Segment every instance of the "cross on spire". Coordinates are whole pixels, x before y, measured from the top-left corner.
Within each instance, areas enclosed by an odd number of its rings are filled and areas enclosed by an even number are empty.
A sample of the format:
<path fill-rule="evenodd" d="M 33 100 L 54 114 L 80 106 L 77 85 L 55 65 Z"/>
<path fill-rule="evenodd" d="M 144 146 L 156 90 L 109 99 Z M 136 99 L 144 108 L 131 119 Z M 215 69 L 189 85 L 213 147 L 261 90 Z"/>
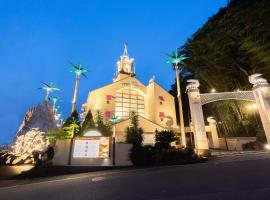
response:
<path fill-rule="evenodd" d="M 124 45 L 124 49 L 123 56 L 128 56 L 128 44 L 126 42 Z"/>

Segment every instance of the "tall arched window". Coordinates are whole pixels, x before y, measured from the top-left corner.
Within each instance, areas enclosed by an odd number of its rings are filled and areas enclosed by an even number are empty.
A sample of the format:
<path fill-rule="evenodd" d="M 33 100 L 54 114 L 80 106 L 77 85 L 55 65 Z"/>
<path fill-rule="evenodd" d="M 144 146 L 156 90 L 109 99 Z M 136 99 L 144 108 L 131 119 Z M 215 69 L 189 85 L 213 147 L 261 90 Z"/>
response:
<path fill-rule="evenodd" d="M 144 96 L 141 92 L 136 89 L 130 88 L 123 88 L 125 89 L 121 89 L 116 92 L 115 105 L 115 115 L 119 117 L 120 118 L 125 118 L 129 117 L 131 111 L 135 111 L 138 115 L 144 116 L 145 112 L 144 101 Z"/>

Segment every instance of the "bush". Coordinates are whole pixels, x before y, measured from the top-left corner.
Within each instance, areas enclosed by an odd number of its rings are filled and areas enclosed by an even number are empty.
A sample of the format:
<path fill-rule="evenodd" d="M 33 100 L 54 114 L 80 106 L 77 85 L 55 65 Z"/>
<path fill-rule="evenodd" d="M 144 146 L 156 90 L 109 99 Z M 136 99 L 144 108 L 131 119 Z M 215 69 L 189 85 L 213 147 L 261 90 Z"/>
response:
<path fill-rule="evenodd" d="M 256 140 L 261 143 L 266 143 L 267 141 L 264 130 L 261 130 L 261 129 L 257 131 L 256 136 Z"/>
<path fill-rule="evenodd" d="M 141 165 L 151 166 L 168 165 L 175 165 L 188 163 L 192 163 L 206 161 L 201 157 L 200 157 L 196 154 L 192 148 L 182 148 L 182 149 L 171 147 L 173 148 L 167 149 L 160 149 L 153 146 L 147 145 L 149 146 L 144 146 L 142 149 L 142 153 L 141 155 L 143 159 L 141 159 Z"/>
<path fill-rule="evenodd" d="M 263 150 L 264 148 L 264 144 L 260 142 L 256 141 L 252 142 L 250 142 L 243 144 L 242 145 L 242 149 L 245 150 Z"/>
<path fill-rule="evenodd" d="M 133 164 L 134 165 L 141 165 L 143 164 L 144 154 L 143 156 L 144 151 L 143 144 L 142 146 L 143 140 L 143 129 L 139 127 L 138 122 L 138 117 L 135 112 L 131 112 L 130 121 L 131 119 L 130 126 L 126 128 L 126 139 L 127 143 L 132 144 L 132 147 L 130 152 L 129 157 Z"/>
<path fill-rule="evenodd" d="M 170 149 L 171 147 L 171 143 L 177 141 L 178 139 L 178 138 L 175 132 L 171 131 L 172 130 L 168 130 L 158 131 L 156 129 L 155 142 L 155 147 L 158 149 Z"/>

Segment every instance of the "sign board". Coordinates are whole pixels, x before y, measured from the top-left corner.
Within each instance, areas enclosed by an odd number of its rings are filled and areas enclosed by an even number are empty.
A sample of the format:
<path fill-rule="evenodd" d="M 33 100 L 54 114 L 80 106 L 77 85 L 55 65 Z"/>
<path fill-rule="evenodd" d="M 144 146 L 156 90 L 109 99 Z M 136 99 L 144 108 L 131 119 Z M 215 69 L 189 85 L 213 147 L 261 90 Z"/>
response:
<path fill-rule="evenodd" d="M 104 158 L 109 157 L 109 139 L 104 137 L 95 137 L 97 138 L 89 139 L 75 139 L 74 145 L 73 156 L 75 158 Z"/>

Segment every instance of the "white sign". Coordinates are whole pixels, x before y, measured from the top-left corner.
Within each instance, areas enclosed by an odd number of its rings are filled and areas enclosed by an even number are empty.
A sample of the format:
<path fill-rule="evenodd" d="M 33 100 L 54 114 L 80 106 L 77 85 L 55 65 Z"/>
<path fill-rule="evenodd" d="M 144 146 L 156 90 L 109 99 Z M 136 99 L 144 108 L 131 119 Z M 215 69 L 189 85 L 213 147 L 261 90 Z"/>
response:
<path fill-rule="evenodd" d="M 98 158 L 99 156 L 99 149 L 100 141 L 98 140 L 75 140 L 74 146 L 73 157 L 76 158 Z"/>

